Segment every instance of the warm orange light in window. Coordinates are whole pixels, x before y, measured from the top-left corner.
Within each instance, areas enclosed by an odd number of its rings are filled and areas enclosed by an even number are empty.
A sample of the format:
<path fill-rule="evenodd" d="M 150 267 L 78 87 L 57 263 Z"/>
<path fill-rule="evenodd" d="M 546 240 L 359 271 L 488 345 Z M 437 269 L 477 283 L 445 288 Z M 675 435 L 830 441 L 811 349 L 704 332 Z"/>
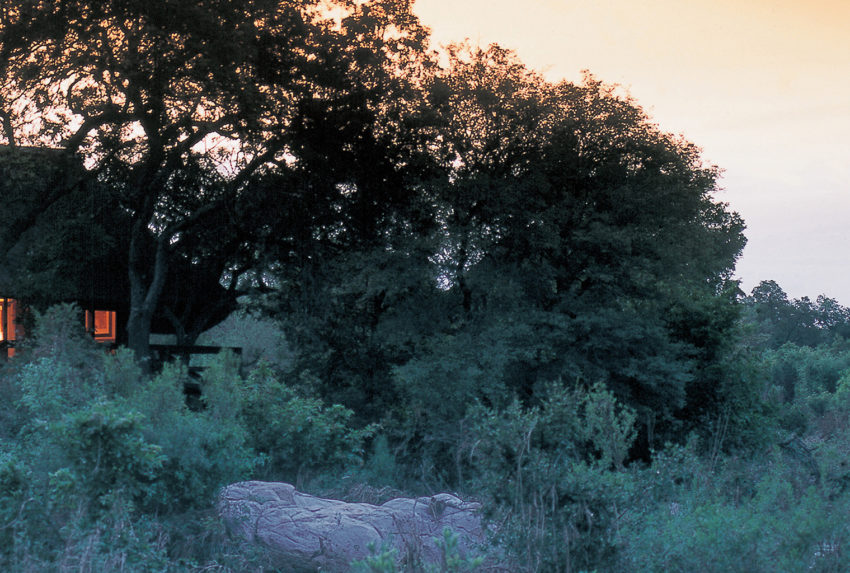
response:
<path fill-rule="evenodd" d="M 0 342 L 17 340 L 16 315 L 16 310 L 17 304 L 15 300 L 10 298 L 0 297 Z M 15 348 L 6 348 L 6 354 L 9 358 L 15 355 Z"/>
<path fill-rule="evenodd" d="M 0 298 L 0 341 L 10 340 L 16 340 L 16 335 L 15 321 L 16 317 L 16 301 L 9 298 Z"/>
<path fill-rule="evenodd" d="M 101 342 L 116 342 L 116 311 L 96 310 L 94 312 L 86 311 L 86 329 L 92 333 L 96 341 Z"/>

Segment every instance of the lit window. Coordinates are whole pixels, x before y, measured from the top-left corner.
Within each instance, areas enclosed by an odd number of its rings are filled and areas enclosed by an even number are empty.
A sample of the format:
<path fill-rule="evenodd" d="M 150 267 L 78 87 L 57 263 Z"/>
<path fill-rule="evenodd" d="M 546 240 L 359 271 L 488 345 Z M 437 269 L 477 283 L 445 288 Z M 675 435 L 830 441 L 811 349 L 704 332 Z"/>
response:
<path fill-rule="evenodd" d="M 6 298 L 0 298 L 0 342 L 17 340 L 16 316 L 17 304 L 14 299 Z M 15 352 L 14 348 L 9 348 L 5 351 L 9 357 L 13 356 Z"/>
<path fill-rule="evenodd" d="M 92 333 L 96 341 L 103 342 L 116 342 L 116 311 L 96 310 L 94 312 L 86 311 L 86 330 Z"/>
<path fill-rule="evenodd" d="M 0 341 L 11 340 L 16 340 L 15 324 L 16 312 L 16 303 L 13 299 L 5 298 L 0 298 Z"/>

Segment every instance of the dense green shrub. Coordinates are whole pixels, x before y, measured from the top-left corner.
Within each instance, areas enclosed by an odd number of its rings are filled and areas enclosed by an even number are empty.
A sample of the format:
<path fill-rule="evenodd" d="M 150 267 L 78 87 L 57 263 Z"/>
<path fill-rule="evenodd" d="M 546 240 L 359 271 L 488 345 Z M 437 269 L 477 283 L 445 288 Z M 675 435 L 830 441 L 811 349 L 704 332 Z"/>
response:
<path fill-rule="evenodd" d="M 249 434 L 252 447 L 268 461 L 261 475 L 291 481 L 300 485 L 318 473 L 362 465 L 364 440 L 375 432 L 374 425 L 358 430 L 348 424 L 354 412 L 339 405 L 326 406 L 319 398 L 301 396 L 281 381 L 268 364 L 262 363 L 250 373 L 244 384 L 242 419 Z"/>
<path fill-rule="evenodd" d="M 464 362 L 462 353 L 449 358 L 454 365 L 439 376 L 415 361 L 395 371 L 399 392 L 411 401 L 395 405 L 381 427 L 354 428 L 354 412 L 311 396 L 306 378 L 292 384 L 265 362 L 243 377 L 238 359 L 228 352 L 210 359 L 201 380 L 201 408 L 188 409 L 183 389 L 189 375 L 182 365 L 168 365 L 155 376 L 145 379 L 129 352 L 101 353 L 70 318 L 77 310 L 66 306 L 41 315 L 28 346 L 0 372 L 0 384 L 7 399 L 0 418 L 0 569 L 14 571 L 71 570 L 253 570 L 269 565 L 261 550 L 248 551 L 222 536 L 212 507 L 217 490 L 224 483 L 253 478 L 293 481 L 300 487 L 331 487 L 366 479 L 374 485 L 426 489 L 452 483 L 484 502 L 488 526 L 513 570 L 530 572 L 617 571 L 841 571 L 850 534 L 842 518 L 850 509 L 850 350 L 842 343 L 802 348 L 789 345 L 755 356 L 744 353 L 717 375 L 725 408 L 697 420 L 689 438 L 655 451 L 646 463 L 628 458 L 643 418 L 620 402 L 606 384 L 540 384 L 533 395 L 506 404 L 507 389 L 497 383 L 478 388 L 475 367 L 452 393 L 433 394 L 453 383 L 450 371 Z M 356 565 L 363 570 L 383 571 L 398 567 L 394 556 L 379 552 Z M 470 570 L 474 563 L 453 560 L 449 537 L 442 571 Z M 375 499 L 404 492 L 372 489 Z M 364 462 L 364 446 L 371 440 L 372 455 Z"/>
<path fill-rule="evenodd" d="M 161 373 L 146 382 L 141 382 L 132 399 L 146 418 L 145 435 L 148 440 L 159 445 L 165 458 L 160 483 L 163 492 L 157 506 L 171 511 L 210 506 L 219 488 L 224 485 L 250 477 L 258 459 L 248 444 L 248 433 L 239 419 L 239 395 L 238 380 L 234 380 L 233 388 L 229 393 L 222 382 L 217 401 L 221 406 L 211 406 L 200 412 L 191 411 L 187 406 L 182 387 L 187 377 L 185 368 L 175 364 L 165 365 Z M 233 403 L 226 412 L 222 410 L 229 401 Z"/>
<path fill-rule="evenodd" d="M 210 361 L 202 379 L 203 407 L 195 412 L 187 407 L 183 388 L 189 377 L 185 366 L 170 364 L 154 377 L 145 378 L 129 352 L 123 349 L 107 355 L 82 331 L 76 307 L 62 306 L 39 315 L 31 338 L 14 361 L 0 371 L 0 385 L 9 391 L 4 404 L 0 437 L 0 569 L 14 571 L 72 570 L 87 571 L 134 570 L 180 571 L 210 566 L 240 570 L 262 567 L 267 559 L 258 553 L 240 551 L 224 537 L 215 518 L 214 502 L 218 489 L 225 484 L 258 477 L 293 480 L 360 464 L 364 440 L 374 429 L 355 430 L 348 423 L 352 411 L 297 394 L 265 366 L 243 379 L 237 357 L 225 352 Z"/>
<path fill-rule="evenodd" d="M 539 408 L 526 408 L 516 402 L 503 411 L 479 408 L 472 413 L 474 444 L 468 452 L 476 472 L 476 489 L 486 496 L 491 512 L 489 517 L 497 543 L 505 545 L 514 562 L 530 571 L 569 572 L 603 566 L 612 562 L 616 552 L 619 519 L 622 508 L 627 507 L 634 485 L 629 474 L 620 470 L 634 436 L 634 411 L 620 405 L 601 383 L 588 390 L 550 386 L 547 398 Z"/>
<path fill-rule="evenodd" d="M 843 341 L 815 347 L 799 346 L 789 343 L 774 351 L 767 351 L 764 355 L 764 360 L 772 375 L 771 382 L 783 390 L 784 397 L 787 402 L 792 402 L 825 392 L 834 393 L 842 376 L 850 370 L 850 349 Z"/>
<path fill-rule="evenodd" d="M 22 357 L 29 361 L 46 356 L 80 370 L 92 370 L 98 363 L 97 358 L 101 351 L 90 335 L 86 332 L 82 321 L 83 311 L 75 304 L 57 304 L 41 312 L 33 308 L 34 325 L 32 331 L 20 347 Z"/>
<path fill-rule="evenodd" d="M 0 449 L 0 547 L 7 548 L 14 548 L 18 543 L 18 538 L 25 522 L 25 513 L 27 509 L 29 470 L 13 451 Z M 4 556 L 9 557 L 6 551 L 0 551 L 0 565 Z"/>
<path fill-rule="evenodd" d="M 353 573 L 394 573 L 401 571 L 408 573 L 471 573 L 480 569 L 485 560 L 483 556 L 474 557 L 461 555 L 458 549 L 458 536 L 448 528 L 444 528 L 442 538 L 436 538 L 437 546 L 440 551 L 440 562 L 425 564 L 419 559 L 410 559 L 408 555 L 400 558 L 397 549 L 390 546 L 376 547 L 374 543 L 369 546 L 371 555 L 360 560 L 356 560 L 351 564 Z"/>
<path fill-rule="evenodd" d="M 99 357 L 102 362 L 102 368 L 104 383 L 104 390 L 107 394 L 119 397 L 128 398 L 137 391 L 143 378 L 142 370 L 136 361 L 134 353 L 125 347 L 120 347 L 109 353 L 101 353 Z"/>
<path fill-rule="evenodd" d="M 62 486 L 69 489 L 98 509 L 107 508 L 116 495 L 123 494 L 126 498 L 143 504 L 156 494 L 155 485 L 162 475 L 163 464 L 167 459 L 160 446 L 146 440 L 143 434 L 144 417 L 138 412 L 124 408 L 114 402 L 99 401 L 89 406 L 66 415 L 47 430 L 63 451 L 65 466 L 50 475 L 54 483 L 62 482 Z"/>
<path fill-rule="evenodd" d="M 841 546 L 849 541 L 850 530 L 841 516 L 847 511 L 850 497 L 832 500 L 813 482 L 805 464 L 777 449 L 748 461 L 729 460 L 712 470 L 711 461 L 684 450 L 674 448 L 657 456 L 657 460 L 641 479 L 644 489 L 644 504 L 632 506 L 620 523 L 618 553 L 619 569 L 633 571 L 700 571 L 723 572 L 746 571 L 841 571 L 842 564 Z"/>

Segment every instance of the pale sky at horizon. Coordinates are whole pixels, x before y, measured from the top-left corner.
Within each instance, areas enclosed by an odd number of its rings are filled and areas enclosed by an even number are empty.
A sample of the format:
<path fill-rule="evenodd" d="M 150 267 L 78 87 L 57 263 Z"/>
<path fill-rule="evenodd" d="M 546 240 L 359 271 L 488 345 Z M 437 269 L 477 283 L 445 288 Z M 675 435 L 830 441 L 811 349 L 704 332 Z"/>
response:
<path fill-rule="evenodd" d="M 736 269 L 746 293 L 761 280 L 776 280 L 791 297 L 826 295 L 850 306 L 850 113 L 850 0 L 524 0 L 522 4 L 508 0 L 416 0 L 414 10 L 439 44 L 468 39 L 483 46 L 493 42 L 514 50 L 528 66 L 544 73 L 547 79 L 579 81 L 585 68 L 603 82 L 621 84 L 666 132 L 680 133 L 703 149 L 703 158 L 725 170 L 718 199 L 727 202 L 746 219 L 748 244 Z"/>

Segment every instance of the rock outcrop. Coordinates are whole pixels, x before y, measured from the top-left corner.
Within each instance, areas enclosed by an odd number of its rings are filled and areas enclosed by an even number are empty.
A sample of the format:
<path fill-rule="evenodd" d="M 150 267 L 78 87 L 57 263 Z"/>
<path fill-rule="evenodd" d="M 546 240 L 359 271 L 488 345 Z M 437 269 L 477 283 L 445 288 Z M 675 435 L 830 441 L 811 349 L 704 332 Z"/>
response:
<path fill-rule="evenodd" d="M 428 497 L 392 499 L 379 506 L 320 498 L 299 492 L 291 484 L 250 481 L 233 484 L 223 489 L 220 497 L 219 510 L 229 533 L 268 550 L 274 565 L 288 571 L 350 571 L 350 562 L 370 555 L 370 543 L 378 548 L 394 547 L 400 560 L 408 562 L 439 563 L 443 553 L 438 544 L 446 527 L 457 536 L 459 555 L 474 555 L 485 540 L 478 511 L 480 504 L 467 502 L 449 494 L 440 494 Z"/>

